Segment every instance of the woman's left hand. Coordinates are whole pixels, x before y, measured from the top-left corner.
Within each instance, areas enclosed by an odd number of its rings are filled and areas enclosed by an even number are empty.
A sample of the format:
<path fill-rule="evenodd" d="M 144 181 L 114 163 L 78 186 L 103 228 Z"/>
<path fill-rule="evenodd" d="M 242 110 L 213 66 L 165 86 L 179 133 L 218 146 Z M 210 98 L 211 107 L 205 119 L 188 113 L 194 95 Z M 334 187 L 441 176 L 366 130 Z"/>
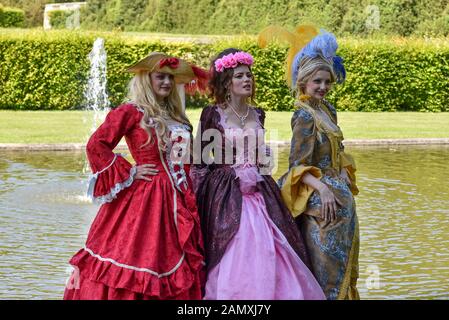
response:
<path fill-rule="evenodd" d="M 144 164 L 142 165 L 136 166 L 137 170 L 136 169 L 135 179 L 141 179 L 150 182 L 152 181 L 152 178 L 148 177 L 147 176 L 147 175 L 152 176 L 156 176 L 159 172 L 159 170 L 154 168 L 157 166 L 154 164 Z"/>

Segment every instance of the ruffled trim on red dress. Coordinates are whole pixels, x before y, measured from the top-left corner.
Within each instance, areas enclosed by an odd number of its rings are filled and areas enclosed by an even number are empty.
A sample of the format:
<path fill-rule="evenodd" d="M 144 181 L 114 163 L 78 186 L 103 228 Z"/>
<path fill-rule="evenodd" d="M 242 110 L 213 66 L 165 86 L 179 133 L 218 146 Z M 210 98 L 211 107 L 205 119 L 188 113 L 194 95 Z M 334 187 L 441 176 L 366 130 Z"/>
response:
<path fill-rule="evenodd" d="M 136 167 L 134 167 L 125 159 L 120 154 L 116 154 L 110 164 L 105 168 L 91 175 L 89 179 L 89 184 L 87 194 L 94 202 L 100 204 L 112 202 L 116 198 L 118 193 L 128 187 L 133 183 L 136 172 Z"/>
<path fill-rule="evenodd" d="M 95 283 L 100 283 L 110 288 L 117 289 L 124 289 L 156 299 L 175 299 L 179 297 L 189 297 L 189 299 L 201 299 L 201 292 L 195 289 L 204 286 L 205 280 L 205 264 L 203 254 L 203 241 L 198 217 L 194 214 L 196 210 L 194 194 L 189 190 L 184 193 L 183 205 L 178 208 L 178 228 L 177 235 L 182 254 L 172 268 L 161 273 L 139 266 L 133 266 L 123 263 L 119 258 L 115 260 L 108 257 L 104 257 L 100 254 L 87 247 L 80 250 L 72 258 L 69 263 L 81 270 L 82 277 Z M 90 284 L 81 284 L 85 286 Z"/>
<path fill-rule="evenodd" d="M 70 264 L 77 267 L 81 272 L 83 277 L 87 277 L 91 281 L 98 283 L 99 282 L 113 289 L 124 289 L 157 299 L 173 299 L 182 295 L 193 287 L 203 287 L 205 280 L 205 273 L 203 256 L 198 251 L 198 246 L 196 242 L 200 235 L 185 236 L 193 240 L 185 243 L 184 252 L 179 262 L 175 265 L 173 269 L 163 274 L 159 274 L 152 270 L 126 265 L 108 258 L 100 256 L 88 248 L 83 248 L 70 260 Z M 196 294 L 197 299 L 201 299 L 201 291 Z"/>
<path fill-rule="evenodd" d="M 110 259 L 101 257 L 87 248 L 83 248 L 70 260 L 70 264 L 79 268 L 82 272 L 83 276 L 94 282 L 99 282 L 111 288 L 118 289 L 124 289 L 158 299 L 173 299 L 187 291 L 194 286 L 201 287 L 204 276 L 203 260 L 201 256 L 194 255 L 186 250 L 177 265 L 171 270 L 164 274 L 160 274 L 148 269 L 124 265 Z M 199 292 L 198 296 L 198 300 L 201 296 Z"/>

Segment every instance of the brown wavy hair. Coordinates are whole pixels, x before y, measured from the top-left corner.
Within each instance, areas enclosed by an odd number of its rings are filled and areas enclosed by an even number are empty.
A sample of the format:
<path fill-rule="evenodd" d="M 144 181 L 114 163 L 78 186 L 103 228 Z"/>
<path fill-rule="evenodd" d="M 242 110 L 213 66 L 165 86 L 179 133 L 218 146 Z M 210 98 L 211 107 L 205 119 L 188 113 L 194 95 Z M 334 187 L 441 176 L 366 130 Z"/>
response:
<path fill-rule="evenodd" d="M 226 55 L 242 51 L 242 50 L 234 48 L 229 48 L 224 50 L 212 59 L 210 69 L 210 79 L 208 84 L 211 98 L 213 98 L 216 104 L 222 104 L 226 102 L 226 94 L 231 83 L 234 72 L 234 68 L 228 68 L 223 70 L 223 72 L 217 72 L 215 68 L 215 61 L 221 58 Z M 253 83 L 252 84 L 252 93 L 249 99 L 252 104 L 255 104 L 254 97 L 255 99 L 255 85 L 254 76 L 252 76 Z M 251 68 L 252 67 L 248 66 L 249 70 L 252 72 Z M 243 64 L 239 64 L 239 66 Z"/>

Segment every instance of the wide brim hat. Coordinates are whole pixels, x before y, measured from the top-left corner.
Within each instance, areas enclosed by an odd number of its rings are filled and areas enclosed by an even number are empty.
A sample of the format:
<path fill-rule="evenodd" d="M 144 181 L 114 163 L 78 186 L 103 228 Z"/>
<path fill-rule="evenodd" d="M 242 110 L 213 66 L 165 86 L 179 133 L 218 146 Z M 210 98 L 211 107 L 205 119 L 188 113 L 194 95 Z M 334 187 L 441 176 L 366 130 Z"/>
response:
<path fill-rule="evenodd" d="M 180 84 L 185 83 L 189 83 L 197 77 L 194 71 L 193 66 L 186 61 L 182 59 L 177 58 L 158 52 L 153 52 L 149 54 L 149 55 L 125 69 L 126 72 L 134 73 L 145 72 L 156 72 L 165 73 L 173 75 L 175 83 Z"/>

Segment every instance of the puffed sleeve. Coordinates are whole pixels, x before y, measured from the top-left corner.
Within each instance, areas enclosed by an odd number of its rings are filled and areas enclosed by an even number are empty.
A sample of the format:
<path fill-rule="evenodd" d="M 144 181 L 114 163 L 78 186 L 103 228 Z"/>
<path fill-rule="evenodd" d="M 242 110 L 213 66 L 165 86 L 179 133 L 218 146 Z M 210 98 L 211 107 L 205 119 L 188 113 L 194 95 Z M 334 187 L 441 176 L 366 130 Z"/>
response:
<path fill-rule="evenodd" d="M 119 154 L 115 154 L 113 151 L 122 138 L 138 123 L 136 116 L 138 112 L 134 106 L 130 105 L 123 105 L 109 112 L 104 122 L 91 136 L 86 147 L 87 156 L 92 172 L 89 182 L 88 195 L 94 202 L 99 203 L 111 202 L 116 198 L 118 193 L 132 184 L 137 169 L 130 164 L 124 157 Z"/>
<path fill-rule="evenodd" d="M 298 109 L 293 115 L 291 124 L 293 133 L 291 143 L 291 148 L 289 160 L 289 171 L 281 178 L 279 182 L 281 189 L 281 193 L 285 203 L 294 217 L 298 216 L 305 211 L 309 197 L 313 193 L 314 189 L 306 184 L 302 182 L 302 178 L 307 172 L 319 179 L 321 178 L 321 170 L 313 165 L 313 155 L 316 138 L 316 129 L 313 117 L 306 109 Z"/>
<path fill-rule="evenodd" d="M 210 172 L 208 164 L 210 163 L 207 158 L 208 154 L 203 155 L 203 151 L 207 147 L 205 146 L 211 142 L 202 140 L 203 134 L 206 130 L 211 128 L 213 120 L 212 117 L 214 116 L 213 111 L 213 106 L 208 106 L 202 110 L 202 111 L 197 129 L 196 136 L 194 140 L 194 145 L 193 164 L 190 168 L 189 174 L 195 193 L 197 193 L 201 185 L 206 177 Z"/>
<path fill-rule="evenodd" d="M 291 149 L 289 159 L 289 168 L 299 165 L 308 166 L 312 164 L 313 153 L 316 140 L 317 131 L 315 125 L 313 117 L 306 109 L 300 109 L 294 112 L 291 122 L 292 132 Z"/>

